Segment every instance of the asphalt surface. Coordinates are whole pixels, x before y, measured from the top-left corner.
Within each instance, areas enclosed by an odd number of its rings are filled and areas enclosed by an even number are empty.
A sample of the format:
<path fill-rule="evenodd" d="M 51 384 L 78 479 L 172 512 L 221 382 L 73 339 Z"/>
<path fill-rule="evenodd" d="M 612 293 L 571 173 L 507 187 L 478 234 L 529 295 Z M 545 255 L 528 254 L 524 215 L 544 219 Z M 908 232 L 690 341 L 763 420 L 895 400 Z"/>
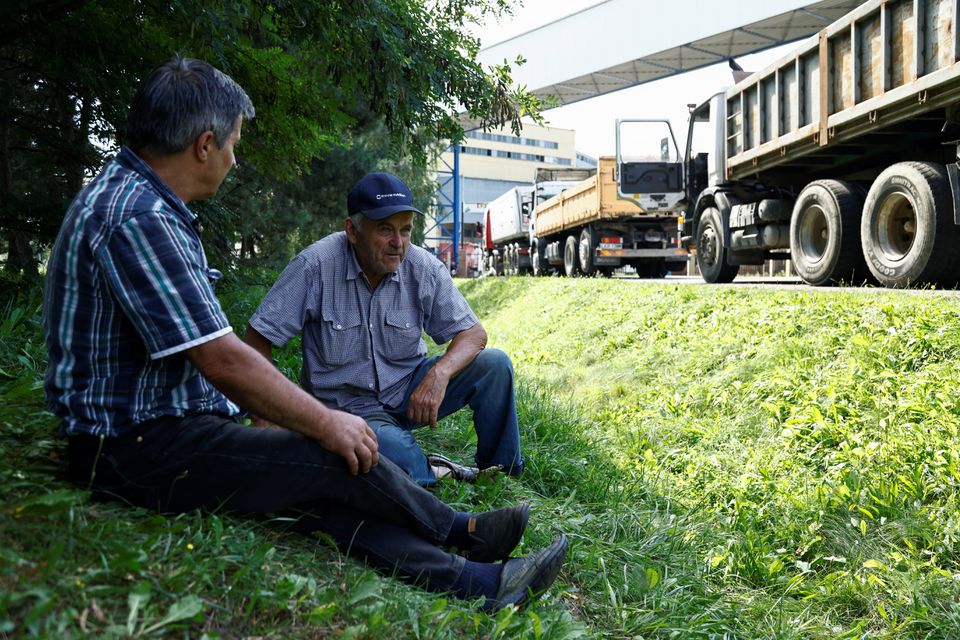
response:
<path fill-rule="evenodd" d="M 960 296 L 960 290 L 954 289 L 942 289 L 929 287 L 905 289 L 891 289 L 874 286 L 862 286 L 858 287 L 842 286 L 828 286 L 816 287 L 806 284 L 800 279 L 795 277 L 761 276 L 738 276 L 732 283 L 720 284 L 708 284 L 699 276 L 681 276 L 669 275 L 663 278 L 641 278 L 630 276 L 616 276 L 615 279 L 630 282 L 660 283 L 680 285 L 740 288 L 771 288 L 777 290 L 791 290 L 817 292 L 854 292 L 873 293 L 887 291 L 899 291 L 919 295 L 944 296 Z"/>

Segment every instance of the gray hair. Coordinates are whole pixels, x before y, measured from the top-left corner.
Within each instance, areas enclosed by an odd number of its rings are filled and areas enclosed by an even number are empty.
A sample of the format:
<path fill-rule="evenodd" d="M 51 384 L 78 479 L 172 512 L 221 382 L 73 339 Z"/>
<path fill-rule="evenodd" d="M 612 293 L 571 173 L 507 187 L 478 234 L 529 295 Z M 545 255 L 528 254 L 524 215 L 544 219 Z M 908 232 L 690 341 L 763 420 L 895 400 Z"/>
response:
<path fill-rule="evenodd" d="M 358 231 L 362 231 L 363 226 L 363 222 L 366 217 L 361 213 L 356 213 L 347 217 Z"/>
<path fill-rule="evenodd" d="M 127 126 L 127 143 L 133 150 L 145 150 L 164 155 L 178 153 L 188 147 L 200 135 L 206 131 L 212 131 L 217 144 L 222 145 L 232 133 L 238 117 L 253 118 L 255 110 L 249 97 L 235 81 L 206 62 L 177 55 L 163 63 L 152 72 L 137 92 L 131 105 Z"/>

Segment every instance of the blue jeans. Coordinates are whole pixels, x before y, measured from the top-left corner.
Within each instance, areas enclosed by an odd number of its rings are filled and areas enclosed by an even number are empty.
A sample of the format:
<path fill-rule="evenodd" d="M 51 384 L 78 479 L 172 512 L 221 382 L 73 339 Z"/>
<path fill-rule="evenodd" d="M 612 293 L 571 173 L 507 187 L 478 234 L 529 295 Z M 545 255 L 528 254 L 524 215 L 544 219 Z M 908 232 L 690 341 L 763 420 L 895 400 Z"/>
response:
<path fill-rule="evenodd" d="M 135 505 L 168 513 L 179 513 L 196 509 L 238 514 L 277 513 L 294 517 L 290 529 L 306 533 L 321 531 L 330 535 L 344 551 L 388 575 L 394 575 L 436 591 L 452 591 L 466 560 L 441 548 L 456 513 L 385 458 L 366 474 L 350 475 L 344 460 L 307 437 L 293 431 L 253 428 L 211 414 L 160 418 L 134 427 L 132 431 L 119 437 L 70 436 L 67 449 L 68 475 L 83 485 L 91 484 L 97 496 L 119 497 Z"/>
<path fill-rule="evenodd" d="M 521 455 L 512 363 L 506 354 L 496 349 L 484 349 L 466 368 L 450 380 L 438 413 L 439 420 L 469 405 L 473 411 L 473 423 L 477 438 L 476 465 L 482 469 L 500 464 L 509 474 L 517 476 L 522 473 L 525 461 Z M 423 486 L 433 486 L 436 482 L 436 478 L 412 430 L 425 425 L 413 423 L 406 418 L 407 407 L 411 395 L 439 357 L 424 359 L 415 371 L 400 407 L 385 407 L 385 411 L 362 416 L 377 434 L 380 454 L 389 459 L 409 474 L 414 481 Z"/>

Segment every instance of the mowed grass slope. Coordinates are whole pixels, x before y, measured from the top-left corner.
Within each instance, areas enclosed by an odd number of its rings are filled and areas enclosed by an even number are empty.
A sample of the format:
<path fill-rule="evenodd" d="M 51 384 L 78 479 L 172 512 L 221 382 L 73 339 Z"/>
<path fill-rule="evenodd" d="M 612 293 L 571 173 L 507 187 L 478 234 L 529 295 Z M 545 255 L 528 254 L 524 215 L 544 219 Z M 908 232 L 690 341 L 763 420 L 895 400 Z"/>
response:
<path fill-rule="evenodd" d="M 520 480 L 502 479 L 476 486 L 444 485 L 438 493 L 460 509 L 484 509 L 528 500 L 535 509 L 520 554 L 545 544 L 560 530 L 571 536 L 571 555 L 555 587 L 534 607 L 487 616 L 475 607 L 378 577 L 323 542 L 282 533 L 283 522 L 197 514 L 166 518 L 116 503 L 99 503 L 57 477 L 56 460 L 62 450 L 38 393 L 44 361 L 35 296 L 7 306 L 0 319 L 0 597 L 0 637 L 93 637 L 436 638 L 948 638 L 960 636 L 960 518 L 956 504 L 960 470 L 957 420 L 960 416 L 960 298 L 866 291 L 784 291 L 593 280 L 513 278 L 459 283 L 490 334 L 490 343 L 514 357 L 528 472 Z M 242 328 L 274 274 L 226 284 L 221 297 L 236 328 Z M 460 415 L 422 436 L 428 445 L 466 461 L 473 454 L 468 415 Z M 296 343 L 278 353 L 279 367 L 294 378 L 300 369 Z"/>
<path fill-rule="evenodd" d="M 956 499 L 960 478 L 960 297 L 865 291 L 786 291 L 587 280 L 485 280 L 464 283 L 462 289 L 483 319 L 492 343 L 513 355 L 518 377 L 533 392 L 531 407 L 564 404 L 571 408 L 562 427 L 577 433 L 593 454 L 580 461 L 564 460 L 563 480 L 576 495 L 592 537 L 574 545 L 570 581 L 579 585 L 585 620 L 613 635 L 652 637 L 834 638 L 845 637 L 960 637 L 960 516 Z M 604 491 L 594 471 L 598 465 L 608 481 Z"/>

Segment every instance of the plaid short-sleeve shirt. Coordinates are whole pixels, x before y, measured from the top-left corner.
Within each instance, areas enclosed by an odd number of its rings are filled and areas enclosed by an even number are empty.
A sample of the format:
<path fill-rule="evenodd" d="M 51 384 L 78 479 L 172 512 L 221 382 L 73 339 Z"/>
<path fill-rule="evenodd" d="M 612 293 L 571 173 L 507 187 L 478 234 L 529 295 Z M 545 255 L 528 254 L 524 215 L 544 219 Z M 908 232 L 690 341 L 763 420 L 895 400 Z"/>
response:
<path fill-rule="evenodd" d="M 250 320 L 250 325 L 274 345 L 283 346 L 290 338 L 302 334 L 302 387 L 327 405 L 360 416 L 399 406 L 416 367 L 422 362 L 428 349 L 421 336 L 424 332 L 440 345 L 479 322 L 454 283 L 445 265 L 421 247 L 410 246 L 397 272 L 388 275 L 372 291 L 344 231 L 335 233 L 309 246 L 288 265 Z"/>
<path fill-rule="evenodd" d="M 232 331 L 211 287 L 218 273 L 208 267 L 196 226 L 196 217 L 136 154 L 125 148 L 72 202 L 51 253 L 45 284 L 43 316 L 49 359 L 45 383 L 46 398 L 52 411 L 62 419 L 65 432 L 115 436 L 142 422 L 165 415 L 208 413 L 230 416 L 239 410 L 197 372 L 183 351 Z"/>

